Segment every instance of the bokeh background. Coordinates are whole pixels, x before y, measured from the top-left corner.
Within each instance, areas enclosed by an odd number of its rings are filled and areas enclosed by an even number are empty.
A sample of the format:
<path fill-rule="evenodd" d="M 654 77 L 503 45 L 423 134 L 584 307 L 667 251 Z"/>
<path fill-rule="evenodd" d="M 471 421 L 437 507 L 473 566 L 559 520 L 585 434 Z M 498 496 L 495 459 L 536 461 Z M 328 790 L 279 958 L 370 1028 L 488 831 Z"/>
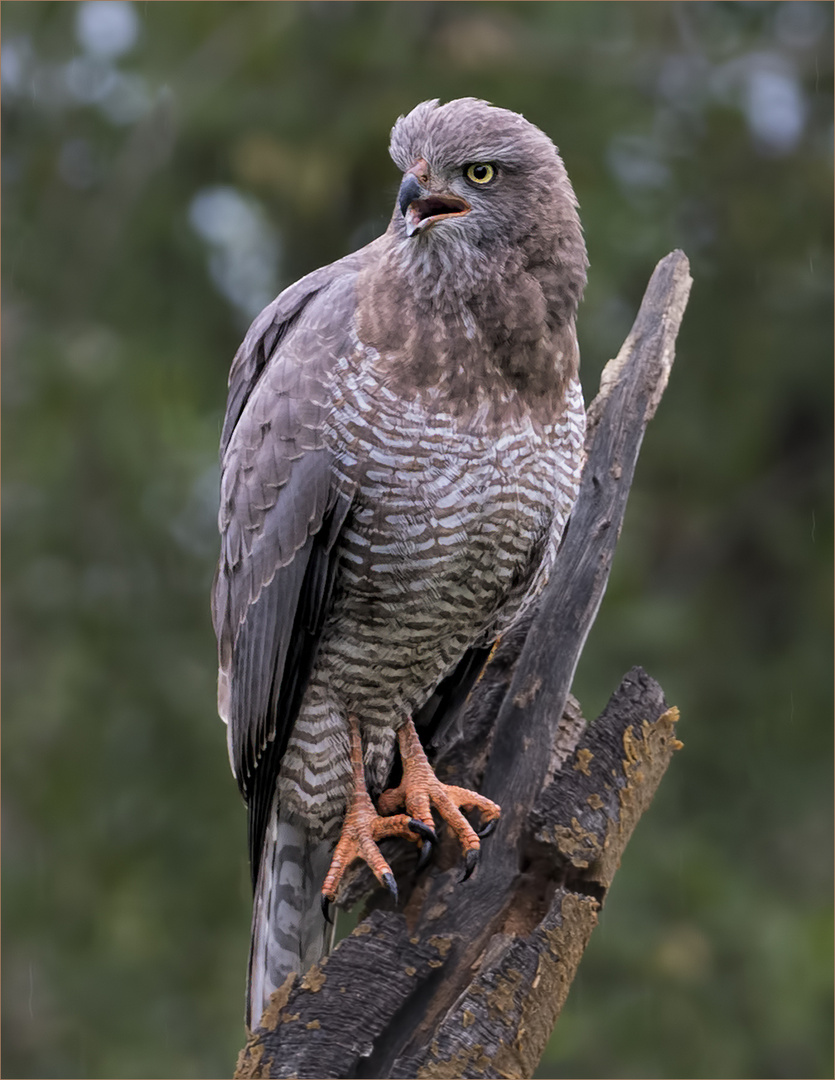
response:
<path fill-rule="evenodd" d="M 626 334 L 654 263 L 675 246 L 688 252 L 695 282 L 668 391 L 646 438 L 609 590 L 586 648 L 574 690 L 594 717 L 631 664 L 645 665 L 681 709 L 684 744 L 631 844 L 539 1074 L 544 1077 L 832 1077 L 832 316 L 833 6 L 828 3 L 142 3 L 106 2 L 2 4 L 3 534 L 3 1075 L 12 1077 L 229 1077 L 240 1045 L 249 914 L 244 818 L 215 710 L 215 651 L 207 602 L 216 551 L 217 449 L 229 362 L 251 317 L 283 286 L 383 231 L 400 178 L 386 155 L 392 121 L 423 98 L 477 95 L 522 112 L 558 142 L 580 200 L 592 267 L 579 328 L 587 398 Z"/>

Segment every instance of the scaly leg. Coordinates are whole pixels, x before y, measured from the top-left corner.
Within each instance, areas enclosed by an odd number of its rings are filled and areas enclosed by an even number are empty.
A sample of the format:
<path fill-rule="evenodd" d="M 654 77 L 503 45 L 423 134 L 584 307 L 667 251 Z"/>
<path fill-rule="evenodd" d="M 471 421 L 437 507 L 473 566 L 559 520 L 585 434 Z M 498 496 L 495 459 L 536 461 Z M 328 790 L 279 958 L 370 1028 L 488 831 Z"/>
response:
<path fill-rule="evenodd" d="M 361 734 L 357 718 L 350 716 L 348 722 L 353 786 L 341 832 L 322 890 L 322 907 L 327 919 L 329 904 L 334 901 L 344 873 L 355 859 L 362 858 L 369 866 L 380 883 L 397 899 L 397 888 L 391 869 L 377 846 L 377 842 L 386 837 L 395 836 L 416 841 L 420 839 L 430 842 L 436 840 L 431 817 L 414 820 L 404 814 L 382 817 L 378 815 L 368 794 L 365 782 Z"/>
<path fill-rule="evenodd" d="M 457 836 L 463 848 L 465 867 L 464 879 L 470 876 L 478 862 L 480 847 L 479 836 L 484 837 L 491 832 L 501 813 L 500 807 L 488 799 L 470 790 L 441 783 L 435 775 L 427 759 L 413 723 L 410 719 L 397 733 L 403 768 L 403 779 L 398 787 L 383 792 L 377 803 L 381 814 L 389 814 L 401 806 L 405 806 L 408 818 L 422 823 L 429 828 L 433 826 L 431 807 L 435 807 Z M 477 835 L 460 810 L 479 810 L 486 820 L 481 832 Z"/>

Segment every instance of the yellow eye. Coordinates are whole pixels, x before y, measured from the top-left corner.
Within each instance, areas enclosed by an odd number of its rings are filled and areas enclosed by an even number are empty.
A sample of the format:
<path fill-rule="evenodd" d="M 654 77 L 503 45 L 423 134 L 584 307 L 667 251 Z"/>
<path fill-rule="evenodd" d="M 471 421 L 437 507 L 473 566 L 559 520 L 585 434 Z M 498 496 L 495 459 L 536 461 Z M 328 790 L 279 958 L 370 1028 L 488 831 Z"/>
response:
<path fill-rule="evenodd" d="M 485 163 L 476 163 L 468 166 L 465 171 L 465 177 L 470 181 L 476 184 L 483 185 L 487 184 L 492 181 L 495 176 L 495 169 L 492 165 Z"/>

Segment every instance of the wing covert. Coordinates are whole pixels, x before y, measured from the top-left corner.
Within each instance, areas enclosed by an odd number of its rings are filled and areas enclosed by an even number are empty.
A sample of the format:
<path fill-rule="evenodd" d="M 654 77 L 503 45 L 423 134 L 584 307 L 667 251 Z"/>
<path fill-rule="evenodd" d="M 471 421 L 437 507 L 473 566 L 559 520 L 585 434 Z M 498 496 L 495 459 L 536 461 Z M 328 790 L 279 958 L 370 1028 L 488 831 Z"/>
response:
<path fill-rule="evenodd" d="M 357 252 L 308 274 L 286 289 L 255 318 L 233 360 L 229 374 L 227 406 L 221 437 L 220 449 L 221 459 L 225 456 L 232 434 L 253 391 L 268 363 L 312 299 L 319 293 L 341 277 L 350 276 L 359 266 L 361 253 Z"/>

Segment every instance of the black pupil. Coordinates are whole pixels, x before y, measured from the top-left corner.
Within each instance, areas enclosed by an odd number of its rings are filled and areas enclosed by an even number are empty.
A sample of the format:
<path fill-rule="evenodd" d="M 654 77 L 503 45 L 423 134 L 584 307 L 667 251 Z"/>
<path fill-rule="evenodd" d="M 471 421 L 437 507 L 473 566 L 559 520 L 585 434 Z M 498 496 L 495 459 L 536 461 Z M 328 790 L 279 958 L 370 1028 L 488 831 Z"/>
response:
<path fill-rule="evenodd" d="M 485 178 L 488 174 L 488 170 L 487 166 L 483 165 L 478 165 L 473 168 L 472 173 L 475 179 L 481 180 Z"/>

